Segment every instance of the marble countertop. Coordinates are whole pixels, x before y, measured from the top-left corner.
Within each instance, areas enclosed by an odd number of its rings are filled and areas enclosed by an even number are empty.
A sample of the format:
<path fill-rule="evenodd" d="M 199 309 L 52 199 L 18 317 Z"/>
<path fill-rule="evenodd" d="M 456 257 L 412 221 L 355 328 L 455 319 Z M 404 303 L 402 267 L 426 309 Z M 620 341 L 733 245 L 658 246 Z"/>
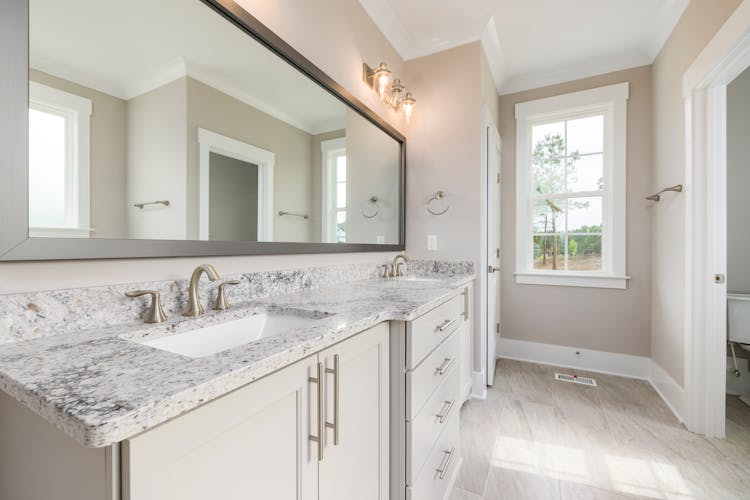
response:
<path fill-rule="evenodd" d="M 240 304 L 225 312 L 210 312 L 197 319 L 178 319 L 157 325 L 135 323 L 49 336 L 5 344 L 0 349 L 0 388 L 86 447 L 103 447 L 134 436 L 379 323 L 392 320 L 412 320 L 445 301 L 475 277 L 471 273 L 447 276 L 437 275 L 431 280 L 371 279 L 269 297 Z M 190 358 L 137 343 L 133 340 L 170 335 L 250 315 L 267 309 L 317 318 L 308 326 L 201 358 Z"/>

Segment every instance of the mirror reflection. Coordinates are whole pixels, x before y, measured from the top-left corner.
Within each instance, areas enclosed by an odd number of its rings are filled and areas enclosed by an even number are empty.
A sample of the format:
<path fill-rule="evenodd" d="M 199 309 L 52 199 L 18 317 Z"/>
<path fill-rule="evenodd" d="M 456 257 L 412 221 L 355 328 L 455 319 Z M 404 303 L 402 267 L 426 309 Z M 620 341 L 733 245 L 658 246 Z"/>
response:
<path fill-rule="evenodd" d="M 401 146 L 396 140 L 198 0 L 129 1 L 30 0 L 29 171 L 29 234 L 34 237 L 357 243 L 399 244 L 401 216 Z"/>

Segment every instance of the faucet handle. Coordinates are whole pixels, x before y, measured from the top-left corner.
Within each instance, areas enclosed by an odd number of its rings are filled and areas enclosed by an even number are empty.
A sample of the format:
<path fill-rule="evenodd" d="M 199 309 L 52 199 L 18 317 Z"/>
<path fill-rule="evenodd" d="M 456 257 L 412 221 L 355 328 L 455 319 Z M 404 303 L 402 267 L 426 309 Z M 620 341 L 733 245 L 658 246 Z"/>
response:
<path fill-rule="evenodd" d="M 151 303 L 144 320 L 147 323 L 159 323 L 164 322 L 167 318 L 166 314 L 165 314 L 161 303 L 160 292 L 155 290 L 137 290 L 124 293 L 126 296 L 131 298 L 138 297 L 145 295 L 151 295 Z"/>
<path fill-rule="evenodd" d="M 230 305 L 226 297 L 225 290 L 226 285 L 239 285 L 241 282 L 238 280 L 228 280 L 220 284 L 218 288 L 217 298 L 214 306 L 214 310 L 226 310 L 230 308 Z"/>
<path fill-rule="evenodd" d="M 393 265 L 390 263 L 385 263 L 387 264 L 383 264 L 383 278 L 389 278 L 394 277 Z"/>

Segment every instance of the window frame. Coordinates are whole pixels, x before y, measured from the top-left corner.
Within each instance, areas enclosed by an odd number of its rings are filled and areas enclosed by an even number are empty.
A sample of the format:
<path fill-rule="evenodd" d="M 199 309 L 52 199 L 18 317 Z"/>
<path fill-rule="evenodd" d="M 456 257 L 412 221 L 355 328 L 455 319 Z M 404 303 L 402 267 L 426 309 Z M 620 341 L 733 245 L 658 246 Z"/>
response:
<path fill-rule="evenodd" d="M 627 106 L 629 95 L 629 82 L 515 104 L 516 129 L 516 261 L 515 280 L 517 284 L 551 285 L 625 289 L 629 278 L 626 274 L 626 232 Z M 602 271 L 562 271 L 534 270 L 533 263 L 534 211 L 531 174 L 532 127 L 546 123 L 569 120 L 599 114 L 604 115 L 604 149 L 603 156 L 604 190 L 600 192 L 565 193 L 566 198 L 584 197 L 588 194 L 602 197 Z"/>
<path fill-rule="evenodd" d="M 33 81 L 29 85 L 29 99 L 28 108 L 64 117 L 66 121 L 66 138 L 68 153 L 65 163 L 65 225 L 57 227 L 42 227 L 29 225 L 29 237 L 89 238 L 94 229 L 90 227 L 90 162 L 91 140 L 91 118 L 93 107 L 92 100 Z"/>
<path fill-rule="evenodd" d="M 346 155 L 346 137 L 321 141 L 322 165 L 322 210 L 321 225 L 322 241 L 329 243 L 338 243 L 337 230 L 337 213 L 341 211 L 346 212 L 346 205 L 343 208 L 337 207 L 336 189 L 338 184 L 336 168 L 336 159 L 341 156 L 342 150 L 345 157 Z M 347 173 L 347 183 L 348 181 L 348 171 Z"/>

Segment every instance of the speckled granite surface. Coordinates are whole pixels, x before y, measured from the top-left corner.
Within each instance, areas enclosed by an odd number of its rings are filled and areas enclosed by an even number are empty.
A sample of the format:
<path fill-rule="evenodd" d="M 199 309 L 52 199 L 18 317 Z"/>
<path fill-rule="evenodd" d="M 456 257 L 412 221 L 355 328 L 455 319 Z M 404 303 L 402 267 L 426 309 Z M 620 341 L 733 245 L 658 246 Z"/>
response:
<path fill-rule="evenodd" d="M 197 320 L 179 317 L 181 284 L 173 282 L 159 284 L 173 295 L 169 299 L 170 322 L 149 326 L 131 319 L 140 309 L 129 310 L 118 294 L 144 284 L 91 288 L 86 293 L 106 295 L 96 306 L 69 321 L 56 316 L 77 309 L 69 301 L 81 291 L 62 291 L 2 296 L 0 302 L 5 320 L 14 326 L 13 342 L 6 323 L 0 327 L 0 335 L 5 334 L 7 340 L 0 347 L 0 388 L 87 447 L 105 446 L 133 436 L 381 322 L 392 320 L 411 320 L 447 300 L 473 279 L 472 266 L 460 263 L 442 264 L 426 261 L 409 263 L 414 275 L 436 278 L 428 281 L 372 278 L 379 273 L 379 265 L 323 268 L 242 275 L 243 285 L 232 290 L 233 309 L 224 313 L 210 312 Z M 194 359 L 138 344 L 136 340 L 173 334 L 269 310 L 312 317 L 308 326 L 208 356 Z M 23 314 L 20 321 L 12 312 Z"/>

